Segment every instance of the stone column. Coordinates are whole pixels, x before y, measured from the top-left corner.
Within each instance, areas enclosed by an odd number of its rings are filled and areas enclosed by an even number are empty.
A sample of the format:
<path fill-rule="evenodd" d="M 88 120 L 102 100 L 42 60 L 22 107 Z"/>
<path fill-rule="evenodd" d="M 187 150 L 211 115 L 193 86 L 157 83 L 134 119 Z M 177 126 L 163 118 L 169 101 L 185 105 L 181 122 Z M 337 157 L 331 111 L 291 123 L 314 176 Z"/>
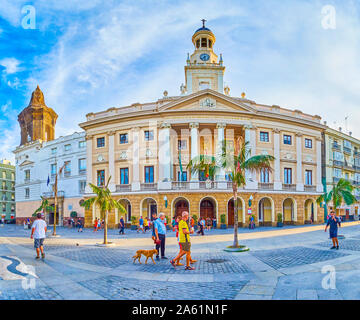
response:
<path fill-rule="evenodd" d="M 217 123 L 217 138 L 216 155 L 217 161 L 219 166 L 221 167 L 222 160 L 222 152 L 225 133 L 225 129 L 226 125 L 225 123 Z M 227 185 L 225 177 L 225 170 L 222 168 L 220 168 L 216 174 L 217 186 L 218 189 L 226 189 Z"/>
<path fill-rule="evenodd" d="M 171 125 L 168 123 L 163 123 L 160 125 L 159 138 L 159 151 L 158 155 L 159 165 L 159 174 L 158 189 L 171 189 L 171 159 L 170 152 L 171 154 L 170 143 L 170 131 Z"/>
<path fill-rule="evenodd" d="M 140 189 L 140 149 L 139 151 L 140 145 L 139 137 L 140 133 L 140 128 L 136 127 L 138 128 L 133 128 L 133 135 L 132 156 L 133 168 L 132 177 L 132 183 L 131 187 L 132 191 L 139 191 Z"/>
<path fill-rule="evenodd" d="M 245 126 L 245 142 L 249 142 L 248 147 L 250 151 L 247 157 L 249 158 L 255 155 L 256 153 L 256 127 L 249 125 L 250 126 Z M 246 184 L 245 189 L 258 189 L 258 184 L 256 176 L 256 173 L 251 172 L 246 170 L 245 174 L 246 180 Z"/>
<path fill-rule="evenodd" d="M 116 188 L 115 183 L 116 178 L 115 177 L 115 154 L 114 156 L 115 150 L 114 151 L 115 147 L 114 141 L 115 131 L 109 131 L 108 133 L 107 131 L 109 141 L 108 145 L 109 173 L 109 177 L 111 177 L 111 179 L 109 183 L 109 189 L 111 192 L 115 192 Z"/>
<path fill-rule="evenodd" d="M 199 154 L 198 135 L 199 123 L 190 123 L 191 135 L 191 160 L 198 156 Z M 199 182 L 198 175 L 196 174 L 192 174 L 191 177 L 191 181 L 190 188 L 193 189 L 198 189 L 199 187 Z"/>
<path fill-rule="evenodd" d="M 274 190 L 282 190 L 281 172 L 280 161 L 280 131 L 279 129 L 275 129 L 273 130 L 274 136 L 274 158 L 275 156 L 274 165 Z"/>
<path fill-rule="evenodd" d="M 316 138 L 316 159 L 317 163 L 316 174 L 316 191 L 319 192 L 323 192 L 322 177 L 322 163 L 321 146 L 322 140 L 319 136 L 319 138 Z"/>
<path fill-rule="evenodd" d="M 302 162 L 302 136 L 304 136 L 300 133 L 297 133 L 296 136 L 296 151 L 297 167 L 296 171 L 297 171 L 296 191 L 304 191 L 303 173 Z"/>
<path fill-rule="evenodd" d="M 92 165 L 92 161 L 93 135 L 91 135 L 87 134 L 86 137 L 86 162 L 86 184 L 85 193 L 92 193 L 92 191 L 89 185 L 89 183 L 93 183 L 96 185 L 97 183 L 93 181 L 92 172 L 93 170 Z"/>

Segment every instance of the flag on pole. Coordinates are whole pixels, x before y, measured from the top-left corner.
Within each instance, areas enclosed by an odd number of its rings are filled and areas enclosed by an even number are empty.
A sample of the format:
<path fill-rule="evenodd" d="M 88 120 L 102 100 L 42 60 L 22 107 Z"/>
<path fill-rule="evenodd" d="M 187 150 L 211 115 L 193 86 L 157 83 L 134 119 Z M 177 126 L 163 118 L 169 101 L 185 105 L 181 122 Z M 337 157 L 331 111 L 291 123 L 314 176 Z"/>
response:
<path fill-rule="evenodd" d="M 49 185 L 50 181 L 49 175 L 48 173 L 47 183 L 47 187 Z"/>
<path fill-rule="evenodd" d="M 183 179 L 183 172 L 181 160 L 181 148 L 179 148 L 179 159 L 180 173 L 180 181 L 184 180 Z"/>

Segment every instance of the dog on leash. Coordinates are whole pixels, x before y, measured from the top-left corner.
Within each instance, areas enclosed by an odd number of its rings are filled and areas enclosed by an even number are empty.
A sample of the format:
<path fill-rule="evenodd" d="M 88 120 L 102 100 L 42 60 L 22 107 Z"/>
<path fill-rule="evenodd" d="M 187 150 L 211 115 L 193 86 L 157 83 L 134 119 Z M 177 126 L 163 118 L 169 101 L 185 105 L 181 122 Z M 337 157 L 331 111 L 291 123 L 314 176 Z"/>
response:
<path fill-rule="evenodd" d="M 145 263 L 146 265 L 148 260 L 150 257 L 155 265 L 156 264 L 153 258 L 154 253 L 155 254 L 158 254 L 158 251 L 155 249 L 151 249 L 153 250 L 139 250 L 135 253 L 137 254 L 133 256 L 133 262 L 134 264 L 136 260 L 138 260 L 140 264 L 142 264 L 141 263 L 140 259 L 143 254 L 146 258 Z"/>

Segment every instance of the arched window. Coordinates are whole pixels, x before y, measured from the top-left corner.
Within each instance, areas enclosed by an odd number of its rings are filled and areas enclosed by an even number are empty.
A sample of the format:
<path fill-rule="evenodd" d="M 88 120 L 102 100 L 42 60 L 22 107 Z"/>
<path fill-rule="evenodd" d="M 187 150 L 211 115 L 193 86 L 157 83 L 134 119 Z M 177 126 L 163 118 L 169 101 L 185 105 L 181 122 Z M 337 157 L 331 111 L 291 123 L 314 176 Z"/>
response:
<path fill-rule="evenodd" d="M 201 47 L 207 47 L 207 39 L 205 38 L 201 38 Z"/>
<path fill-rule="evenodd" d="M 200 46 L 200 40 L 198 40 L 200 39 L 196 40 L 196 48 L 199 48 Z"/>
<path fill-rule="evenodd" d="M 209 47 L 211 50 L 212 46 L 212 40 L 209 40 Z"/>

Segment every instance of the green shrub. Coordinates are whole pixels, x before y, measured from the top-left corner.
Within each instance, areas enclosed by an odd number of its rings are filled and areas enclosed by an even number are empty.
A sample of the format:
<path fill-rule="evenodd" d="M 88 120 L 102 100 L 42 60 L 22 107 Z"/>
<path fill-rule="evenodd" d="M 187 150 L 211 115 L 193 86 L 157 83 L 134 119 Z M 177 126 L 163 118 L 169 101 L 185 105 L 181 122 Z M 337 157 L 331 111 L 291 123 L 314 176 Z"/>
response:
<path fill-rule="evenodd" d="M 277 221 L 281 223 L 282 221 L 282 215 L 283 214 L 279 213 L 277 215 Z"/>
<path fill-rule="evenodd" d="M 70 214 L 70 215 L 72 218 L 76 218 L 77 216 L 77 212 L 76 211 L 72 211 Z"/>
<path fill-rule="evenodd" d="M 225 224 L 226 220 L 226 215 L 225 214 L 221 214 L 220 218 L 220 222 L 223 224 Z"/>
<path fill-rule="evenodd" d="M 136 225 L 137 223 L 137 219 L 134 215 L 133 217 L 132 215 L 131 220 L 132 225 Z"/>

